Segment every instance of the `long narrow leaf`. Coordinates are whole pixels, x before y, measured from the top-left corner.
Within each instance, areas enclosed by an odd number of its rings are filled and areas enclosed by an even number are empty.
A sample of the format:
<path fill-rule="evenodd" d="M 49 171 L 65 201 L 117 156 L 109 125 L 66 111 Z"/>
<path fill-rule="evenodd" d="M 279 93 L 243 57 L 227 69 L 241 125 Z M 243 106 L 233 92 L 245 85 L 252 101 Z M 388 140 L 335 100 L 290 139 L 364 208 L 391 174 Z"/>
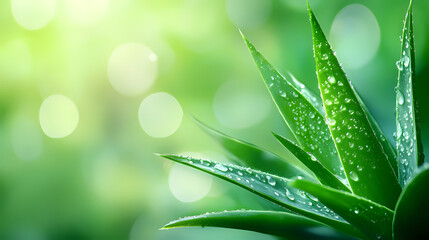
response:
<path fill-rule="evenodd" d="M 307 192 L 316 197 L 327 206 L 332 209 L 350 223 L 358 228 L 372 239 L 392 239 L 391 233 L 392 229 L 393 211 L 383 206 L 364 198 L 353 195 L 349 193 L 340 191 L 303 180 L 297 180 L 290 182 L 291 186 L 295 187 Z"/>
<path fill-rule="evenodd" d="M 429 239 L 429 233 L 428 229 L 429 223 L 429 207 L 428 203 L 429 195 L 428 187 L 429 179 L 429 164 L 421 170 L 417 172 L 415 177 L 407 184 L 398 201 L 395 211 L 393 227 L 394 240 L 423 239 Z"/>
<path fill-rule="evenodd" d="M 316 62 L 316 69 L 320 89 L 325 108 L 327 121 L 336 146 L 352 190 L 356 194 L 377 202 L 393 209 L 401 190 L 393 169 L 384 153 L 382 145 L 378 140 L 347 78 L 323 33 L 310 7 L 308 6 L 313 35 L 314 54 Z"/>
<path fill-rule="evenodd" d="M 217 227 L 239 229 L 253 231 L 263 233 L 294 240 L 317 239 L 354 239 L 343 234 L 321 223 L 302 216 L 290 213 L 275 211 L 238 210 L 236 211 L 230 211 L 210 213 L 183 218 L 170 222 L 161 229 L 168 229 L 180 227 L 189 227 L 193 226 L 210 227 Z"/>
<path fill-rule="evenodd" d="M 415 68 L 414 45 L 412 14 L 412 2 L 411 2 L 405 18 L 402 39 L 402 44 L 401 59 L 397 62 L 398 70 L 399 68 L 396 101 L 396 130 L 398 161 L 399 175 L 399 179 L 402 186 L 410 179 L 416 170 L 418 165 L 423 163 L 423 149 L 420 134 L 419 126 L 417 121 L 415 100 L 413 97 L 415 90 Z"/>
<path fill-rule="evenodd" d="M 294 86 L 296 90 L 300 92 L 307 100 L 310 104 L 311 104 L 320 112 L 322 116 L 325 114 L 322 102 L 319 96 L 314 93 L 290 73 L 288 73 L 290 77 L 291 81 L 286 76 L 285 78 L 288 82 Z"/>
<path fill-rule="evenodd" d="M 247 39 L 243 36 L 248 48 L 256 63 L 268 89 L 283 118 L 295 137 L 299 144 L 305 151 L 309 152 L 322 162 L 323 165 L 338 176 L 345 178 L 335 146 L 327 125 L 324 120 L 324 118 L 318 110 L 284 77 L 263 57 Z"/>
<path fill-rule="evenodd" d="M 372 115 L 364 102 L 358 93 L 355 91 L 355 93 L 357 97 L 360 104 L 365 112 L 365 116 L 366 115 L 373 130 L 377 138 L 382 145 L 384 152 L 386 155 L 388 159 L 388 161 L 393 169 L 396 176 L 397 178 L 398 174 L 398 166 L 396 158 L 396 153 L 395 149 L 392 145 L 388 140 L 382 131 L 379 125 L 375 119 Z M 352 87 L 355 90 L 354 88 Z"/>
<path fill-rule="evenodd" d="M 294 188 L 290 187 L 287 183 L 288 179 L 280 177 L 248 168 L 245 168 L 233 165 L 226 165 L 210 161 L 210 160 L 197 159 L 189 157 L 176 155 L 160 155 L 163 157 L 208 173 L 232 183 L 252 192 L 260 196 L 289 210 L 318 221 L 330 226 L 338 230 L 355 236 L 360 234 L 354 227 L 345 222 L 343 219 L 322 204 L 316 199 Z"/>
<path fill-rule="evenodd" d="M 266 172 L 270 171 L 271 173 L 289 178 L 300 176 L 306 179 L 310 179 L 314 178 L 310 174 L 286 161 L 277 155 L 254 145 L 238 139 L 231 137 L 204 124 L 197 119 L 193 118 L 196 123 L 206 132 L 218 141 L 227 152 L 240 162 L 252 168 L 258 169 Z"/>
<path fill-rule="evenodd" d="M 350 192 L 350 189 L 346 186 L 335 176 L 327 169 L 314 157 L 310 155 L 301 149 L 289 140 L 277 134 L 273 133 L 279 142 L 287 149 L 308 168 L 313 172 L 319 181 L 323 184 L 339 190 Z"/>

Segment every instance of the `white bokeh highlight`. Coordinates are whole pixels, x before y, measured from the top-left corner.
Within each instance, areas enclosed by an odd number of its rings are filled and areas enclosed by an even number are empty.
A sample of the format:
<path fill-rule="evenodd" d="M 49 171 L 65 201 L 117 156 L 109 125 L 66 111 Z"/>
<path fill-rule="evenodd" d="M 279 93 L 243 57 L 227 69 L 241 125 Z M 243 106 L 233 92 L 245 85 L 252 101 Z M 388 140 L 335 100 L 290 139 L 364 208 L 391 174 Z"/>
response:
<path fill-rule="evenodd" d="M 101 20 L 105 16 L 108 9 L 109 4 L 110 0 L 67 0 L 66 5 L 68 17 L 74 22 L 78 24 L 84 25 L 88 25 L 93 24 Z"/>
<path fill-rule="evenodd" d="M 19 25 L 24 28 L 30 30 L 37 30 L 42 28 L 46 26 L 53 18 L 55 14 L 56 6 L 56 0 L 12 0 L 11 3 L 12 13 L 14 18 Z"/>
<path fill-rule="evenodd" d="M 138 117 L 140 124 L 143 129 L 149 136 L 157 138 L 164 138 L 169 136 L 176 132 L 180 125 L 182 121 L 183 115 L 183 111 L 181 106 L 177 100 L 171 95 L 165 92 L 159 92 L 150 95 L 143 100 L 139 108 Z"/>
<path fill-rule="evenodd" d="M 336 16 L 331 27 L 330 34 L 330 40 L 335 50 L 340 61 L 346 69 L 356 70 L 365 66 L 374 58 L 379 48 L 380 42 L 380 31 L 378 23 L 373 13 L 366 7 L 360 4 L 351 4 L 342 9 Z"/>
<path fill-rule="evenodd" d="M 267 20 L 271 12 L 272 4 L 271 0 L 226 0 L 226 9 L 229 19 L 238 27 L 243 29 L 257 27 L 265 23 Z"/>
<path fill-rule="evenodd" d="M 133 96 L 141 94 L 151 86 L 156 78 L 158 70 L 157 56 L 151 49 L 144 45 L 139 43 L 125 43 L 116 48 L 111 55 L 108 64 L 108 77 L 110 82 L 114 88 L 116 90 L 120 93 L 126 95 Z"/>
<path fill-rule="evenodd" d="M 76 128 L 78 124 L 79 120 L 79 113 L 77 108 L 74 102 L 67 97 L 60 95 L 52 95 L 44 100 L 40 108 L 39 115 L 40 125 L 43 131 L 48 137 L 55 138 L 62 138 L 67 136 L 71 134 Z"/>
<path fill-rule="evenodd" d="M 217 90 L 213 102 L 213 108 L 216 118 L 224 125 L 230 128 L 241 129 L 250 127 L 259 123 L 267 117 L 270 111 L 270 100 L 267 96 L 256 90 L 248 88 L 240 82 L 231 81 L 224 84 Z"/>
<path fill-rule="evenodd" d="M 191 168 L 187 166 L 181 165 L 174 163 L 170 171 L 169 178 L 169 186 L 170 190 L 174 197 L 180 201 L 185 202 L 193 202 L 201 199 L 206 196 L 209 192 L 211 188 L 212 182 L 212 177 L 206 173 Z"/>

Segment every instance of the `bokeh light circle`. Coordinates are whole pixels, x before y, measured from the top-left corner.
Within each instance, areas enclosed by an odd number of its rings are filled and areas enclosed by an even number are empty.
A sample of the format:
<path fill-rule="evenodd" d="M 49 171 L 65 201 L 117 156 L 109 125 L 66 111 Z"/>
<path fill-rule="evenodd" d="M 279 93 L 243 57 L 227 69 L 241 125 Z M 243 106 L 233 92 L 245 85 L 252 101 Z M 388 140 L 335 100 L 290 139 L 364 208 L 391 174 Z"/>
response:
<path fill-rule="evenodd" d="M 92 24 L 98 21 L 104 17 L 108 8 L 109 4 L 109 0 L 67 0 L 67 12 L 69 17 L 73 22 L 84 25 L 87 24 Z"/>
<path fill-rule="evenodd" d="M 18 24 L 24 28 L 31 30 L 37 30 L 42 28 L 48 24 L 51 21 L 55 14 L 56 4 L 56 0 L 12 0 L 11 3 L 12 12 L 13 16 Z"/>
<path fill-rule="evenodd" d="M 360 4 L 351 4 L 342 9 L 336 16 L 331 27 L 330 36 L 330 40 L 340 60 L 346 69 L 358 69 L 366 65 L 373 59 L 377 52 L 380 44 L 380 31 L 378 23 L 373 13 L 366 7 Z"/>
<path fill-rule="evenodd" d="M 157 59 L 157 55 L 150 49 L 144 45 L 139 43 L 126 43 L 121 45 L 114 50 L 108 62 L 108 78 L 114 88 L 120 93 L 126 95 L 137 95 L 142 93 L 152 85 L 157 75 L 158 68 Z"/>
<path fill-rule="evenodd" d="M 79 120 L 79 113 L 77 108 L 74 102 L 67 97 L 60 95 L 52 95 L 44 100 L 40 108 L 39 115 L 40 124 L 43 131 L 48 137 L 55 138 L 62 138 L 67 136 L 71 134 L 76 128 L 78 124 Z"/>
<path fill-rule="evenodd" d="M 146 133 L 150 136 L 157 138 L 162 138 L 167 137 L 171 135 L 176 132 L 180 125 L 182 120 L 183 114 L 182 108 L 178 101 L 171 95 L 165 92 L 158 92 L 150 95 L 143 100 L 141 104 L 139 109 L 138 116 L 141 126 Z"/>
<path fill-rule="evenodd" d="M 270 99 L 265 95 L 260 92 L 250 88 L 248 88 L 240 82 L 231 81 L 224 84 L 218 89 L 215 95 L 213 103 L 213 108 L 216 118 L 224 125 L 231 128 L 240 129 L 247 128 L 259 123 L 267 117 L 270 111 Z"/>
<path fill-rule="evenodd" d="M 169 180 L 169 184 L 170 190 L 176 199 L 183 202 L 193 202 L 201 199 L 209 193 L 212 183 L 212 177 L 207 174 L 185 166 L 174 163 L 170 171 Z"/>
<path fill-rule="evenodd" d="M 233 23 L 238 27 L 243 29 L 247 28 L 251 28 L 259 26 L 266 22 L 271 12 L 272 4 L 271 0 L 226 0 L 226 9 L 228 16 Z"/>

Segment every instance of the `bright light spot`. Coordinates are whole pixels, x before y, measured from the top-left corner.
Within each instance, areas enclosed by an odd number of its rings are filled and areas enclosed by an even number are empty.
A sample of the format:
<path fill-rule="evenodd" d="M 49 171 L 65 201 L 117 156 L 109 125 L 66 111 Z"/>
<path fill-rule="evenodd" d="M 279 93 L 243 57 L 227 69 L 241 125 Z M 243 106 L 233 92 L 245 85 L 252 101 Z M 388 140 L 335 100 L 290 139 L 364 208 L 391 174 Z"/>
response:
<path fill-rule="evenodd" d="M 171 169 L 169 177 L 169 184 L 170 190 L 174 196 L 180 201 L 185 202 L 193 202 L 199 200 L 208 194 L 210 190 L 212 182 L 212 177 L 207 174 L 183 165 L 174 164 Z"/>
<path fill-rule="evenodd" d="M 148 96 L 142 102 L 139 109 L 138 115 L 141 126 L 146 133 L 152 137 L 161 138 L 167 137 L 173 134 L 179 127 L 182 121 L 183 113 L 181 106 L 177 100 L 171 95 L 167 93 L 163 92 L 159 92 Z"/>
<path fill-rule="evenodd" d="M 270 111 L 270 100 L 263 94 L 255 90 L 246 88 L 246 86 L 239 82 L 227 82 L 218 89 L 214 98 L 213 106 L 215 115 L 220 122 L 226 126 L 239 129 L 250 127 L 260 122 L 267 117 Z"/>
<path fill-rule="evenodd" d="M 52 138 L 61 138 L 65 137 L 69 135 L 74 131 L 78 124 L 79 120 L 79 113 L 77 108 L 73 101 L 66 97 L 61 95 L 53 95 L 45 99 L 40 108 L 39 116 L 41 128 L 46 135 Z"/>
<path fill-rule="evenodd" d="M 366 65 L 373 59 L 377 52 L 380 44 L 380 31 L 378 23 L 373 13 L 366 7 L 360 4 L 351 4 L 342 9 L 336 16 L 333 22 L 330 33 L 330 39 L 333 46 L 338 55 L 339 59 L 343 64 L 346 69 L 358 69 Z"/>
<path fill-rule="evenodd" d="M 230 19 L 237 27 L 242 28 L 250 28 L 259 26 L 265 23 L 268 18 L 270 14 L 272 5 L 271 0 L 226 0 L 226 10 L 228 15 Z"/>
<path fill-rule="evenodd" d="M 109 0 L 67 0 L 67 9 L 68 15 L 72 21 L 76 22 L 76 23 L 85 25 L 86 24 L 91 24 L 96 22 L 103 18 L 108 8 L 109 4 Z"/>
<path fill-rule="evenodd" d="M 128 43 L 121 45 L 114 50 L 109 60 L 108 67 L 108 77 L 113 87 L 120 93 L 126 95 L 137 95 L 142 93 L 152 85 L 157 75 L 157 56 L 150 48 L 138 43 Z"/>
<path fill-rule="evenodd" d="M 16 155 L 19 159 L 28 161 L 37 159 L 41 153 L 42 147 L 42 136 L 37 124 L 29 119 L 22 117 L 18 117 L 13 120 L 11 128 L 11 141 L 13 150 Z"/>
<path fill-rule="evenodd" d="M 31 30 L 37 30 L 42 28 L 48 24 L 51 21 L 55 14 L 56 0 L 11 0 L 12 13 L 17 23 L 24 28 Z"/>

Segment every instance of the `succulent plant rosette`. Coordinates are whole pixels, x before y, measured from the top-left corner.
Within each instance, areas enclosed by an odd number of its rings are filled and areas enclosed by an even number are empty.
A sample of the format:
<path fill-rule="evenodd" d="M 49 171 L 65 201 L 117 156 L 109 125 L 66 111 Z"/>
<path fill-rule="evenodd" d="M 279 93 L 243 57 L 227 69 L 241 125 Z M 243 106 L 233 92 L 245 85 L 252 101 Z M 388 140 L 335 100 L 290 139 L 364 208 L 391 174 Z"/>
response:
<path fill-rule="evenodd" d="M 314 54 L 320 97 L 316 95 L 290 74 L 282 75 L 266 60 L 243 35 L 244 40 L 281 115 L 294 137 L 293 141 L 275 133 L 274 137 L 293 155 L 302 163 L 298 166 L 291 161 L 262 148 L 219 132 L 197 121 L 200 126 L 223 146 L 231 157 L 232 165 L 178 155 L 160 155 L 163 157 L 213 175 L 247 190 L 279 206 L 262 210 L 238 210 L 218 212 L 183 218 L 168 223 L 163 229 L 194 226 L 231 228 L 265 233 L 285 239 L 429 239 L 429 177 L 429 167 L 425 165 L 415 100 L 412 96 L 416 89 L 412 2 L 410 2 L 403 28 L 400 59 L 397 63 L 398 73 L 396 92 L 396 145 L 392 145 L 384 134 L 344 72 L 310 7 L 308 11 L 312 30 Z"/>

